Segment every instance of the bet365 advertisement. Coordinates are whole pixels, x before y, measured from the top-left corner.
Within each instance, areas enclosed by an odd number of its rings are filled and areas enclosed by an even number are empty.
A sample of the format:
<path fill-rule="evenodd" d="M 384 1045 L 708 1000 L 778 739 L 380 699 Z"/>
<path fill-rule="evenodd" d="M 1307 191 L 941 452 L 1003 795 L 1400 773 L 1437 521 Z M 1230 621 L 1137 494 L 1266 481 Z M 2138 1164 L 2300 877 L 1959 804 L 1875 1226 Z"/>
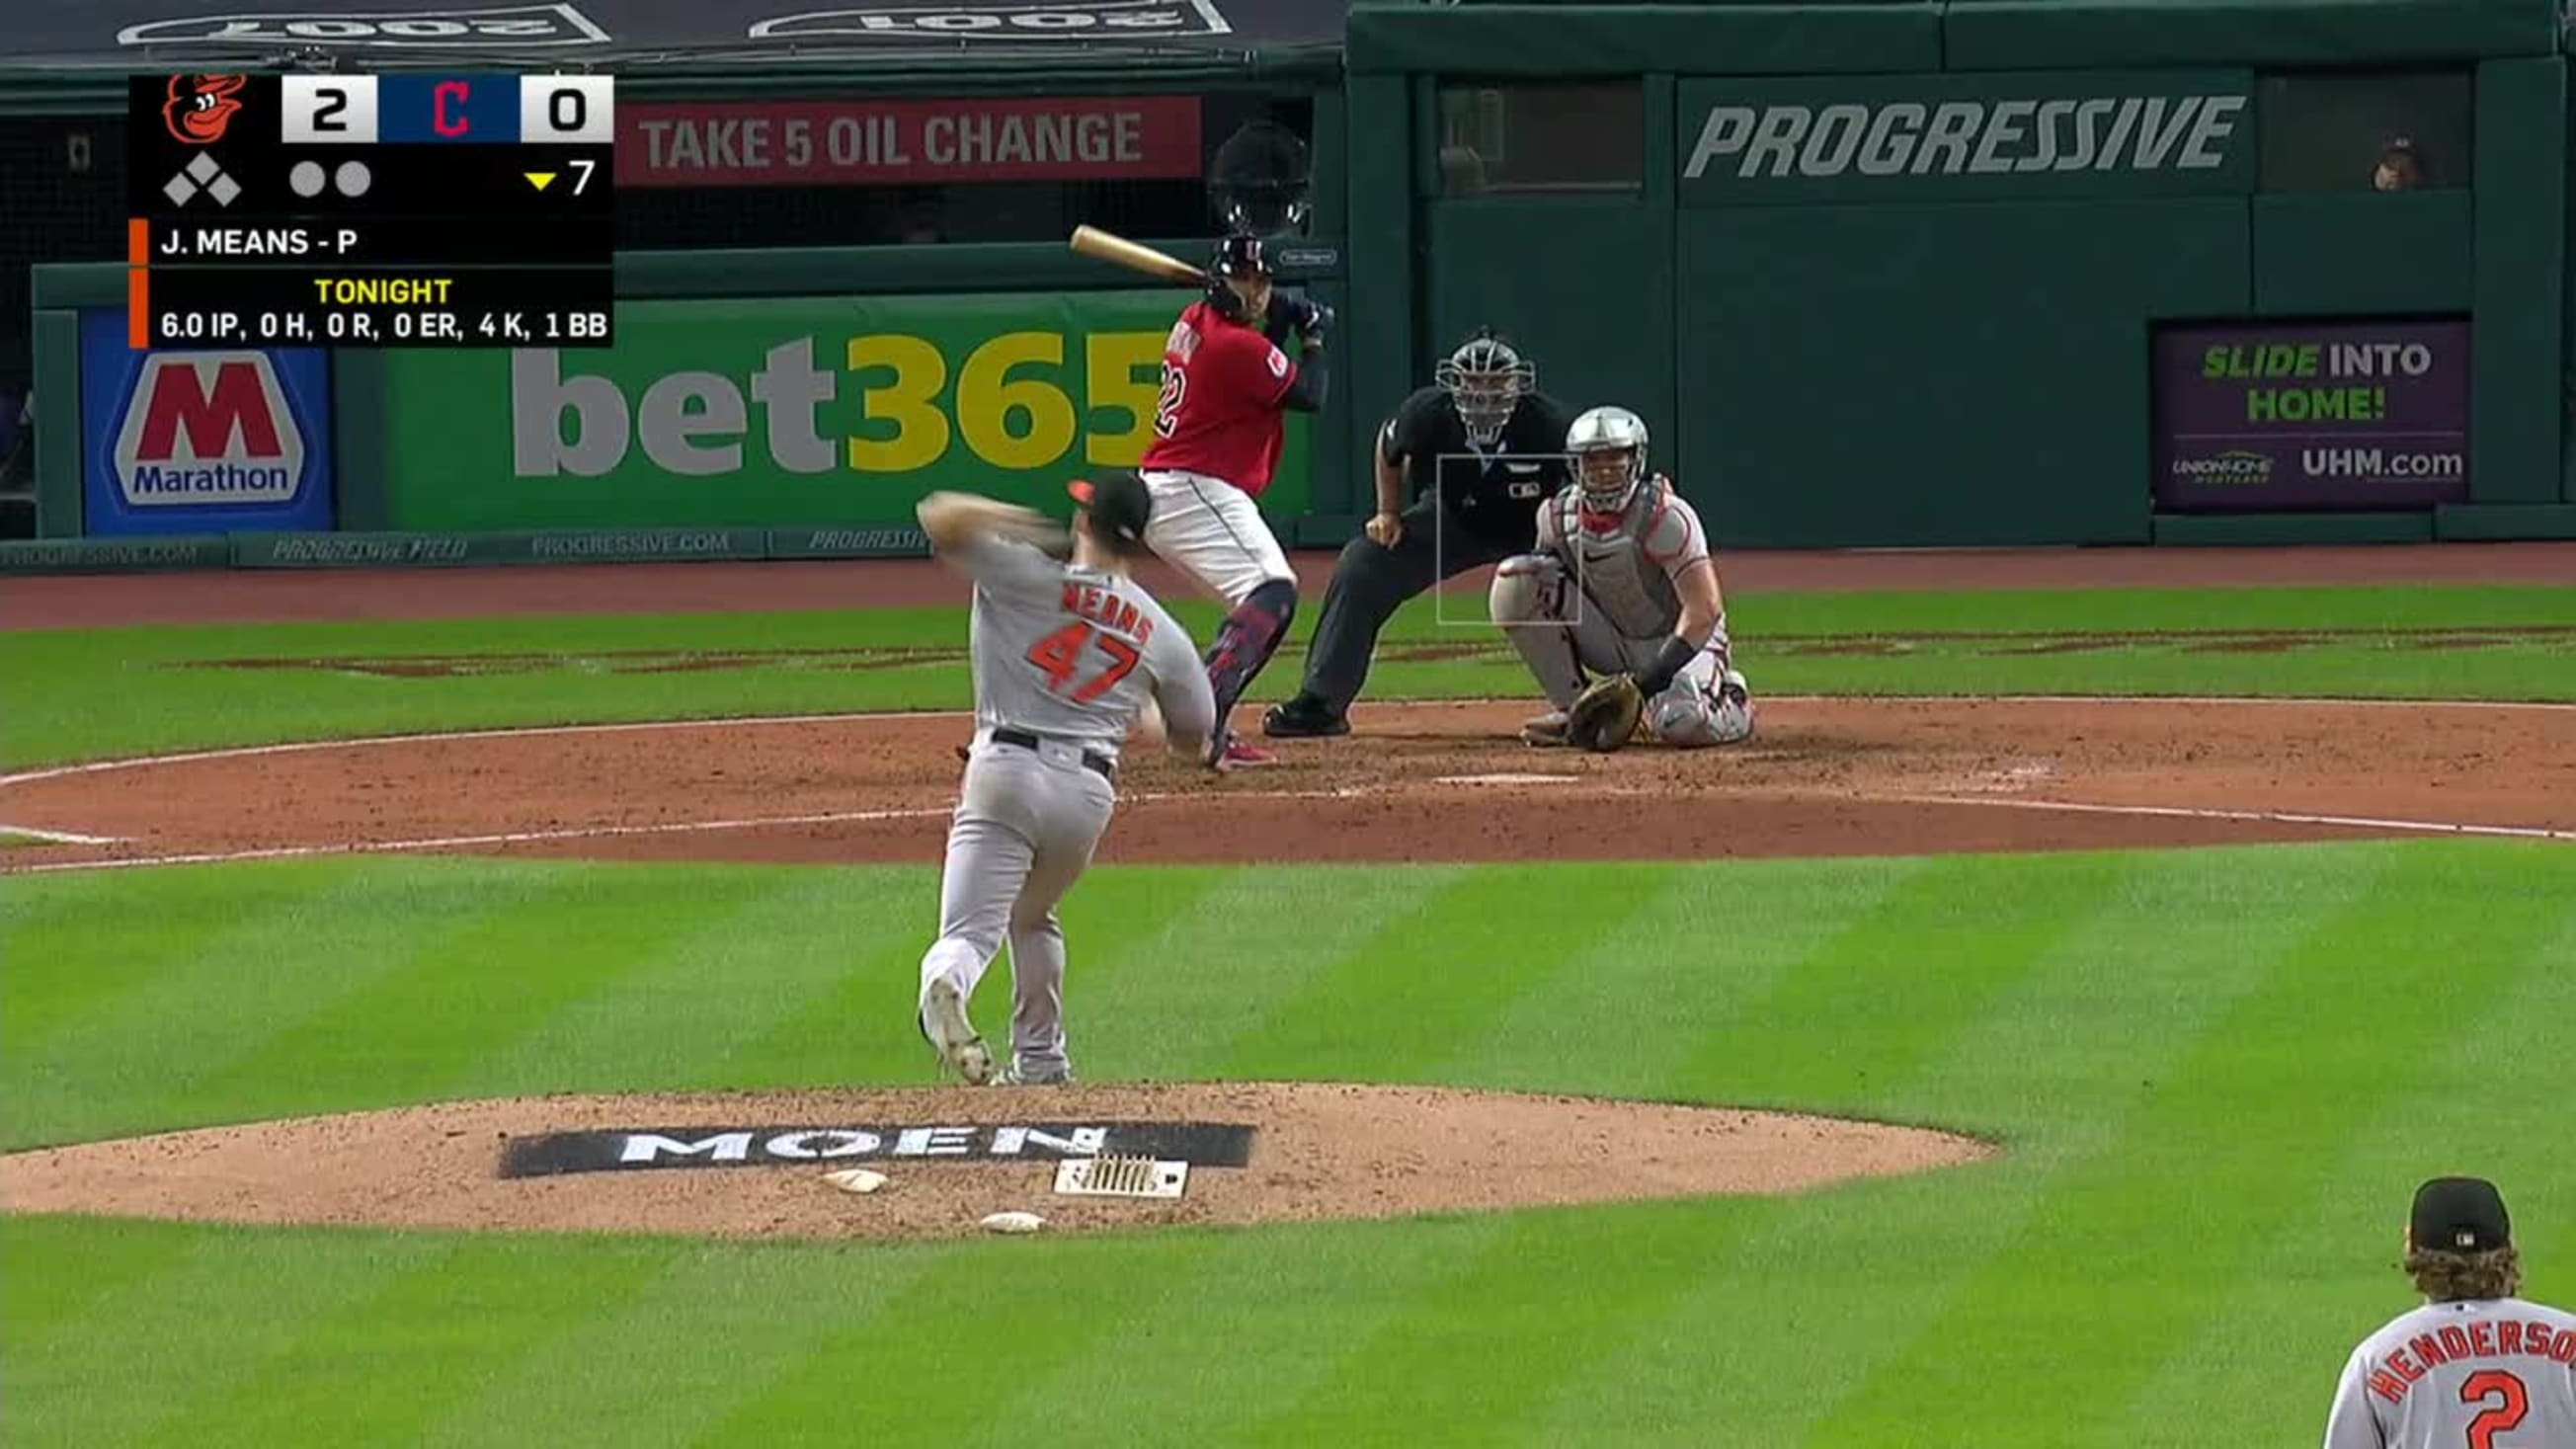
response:
<path fill-rule="evenodd" d="M 1192 292 L 1160 290 L 897 297 L 641 301 L 620 304 L 612 350 L 391 351 L 387 357 L 389 527 L 428 531 L 664 525 L 911 527 L 915 502 L 930 490 L 963 489 L 1064 512 L 1064 483 L 1090 469 L 1135 465 L 1151 435 L 1165 337 Z M 1280 519 L 1306 511 L 1309 493 L 1305 419 L 1291 416 L 1280 472 L 1261 505 Z"/>
<path fill-rule="evenodd" d="M 123 308 L 85 309 L 80 328 L 83 533 L 94 536 L 144 536 L 253 531 L 329 530 L 335 518 L 329 357 L 321 348 L 131 351 Z"/>

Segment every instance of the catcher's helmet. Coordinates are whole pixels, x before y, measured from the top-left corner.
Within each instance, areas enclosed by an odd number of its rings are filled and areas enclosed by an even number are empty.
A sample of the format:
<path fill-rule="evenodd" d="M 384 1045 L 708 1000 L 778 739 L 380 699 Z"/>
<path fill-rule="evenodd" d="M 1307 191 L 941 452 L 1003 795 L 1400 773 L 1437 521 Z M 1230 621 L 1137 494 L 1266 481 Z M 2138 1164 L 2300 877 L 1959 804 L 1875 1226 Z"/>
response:
<path fill-rule="evenodd" d="M 1565 447 L 1573 460 L 1586 511 L 1613 514 L 1627 505 L 1645 476 L 1649 436 L 1643 420 L 1625 408 L 1607 406 L 1591 408 L 1578 416 L 1568 430 Z"/>
<path fill-rule="evenodd" d="M 1435 368 L 1435 384 L 1449 395 L 1473 444 L 1490 448 L 1499 438 L 1521 395 L 1535 389 L 1535 368 L 1489 328 L 1481 328 Z"/>
<path fill-rule="evenodd" d="M 1222 315 L 1236 321 L 1248 321 L 1253 314 L 1244 299 L 1228 284 L 1230 279 L 1271 276 L 1271 272 L 1260 237 L 1248 234 L 1234 234 L 1225 238 L 1217 245 L 1208 267 L 1210 279 L 1207 296 L 1212 307 Z"/>

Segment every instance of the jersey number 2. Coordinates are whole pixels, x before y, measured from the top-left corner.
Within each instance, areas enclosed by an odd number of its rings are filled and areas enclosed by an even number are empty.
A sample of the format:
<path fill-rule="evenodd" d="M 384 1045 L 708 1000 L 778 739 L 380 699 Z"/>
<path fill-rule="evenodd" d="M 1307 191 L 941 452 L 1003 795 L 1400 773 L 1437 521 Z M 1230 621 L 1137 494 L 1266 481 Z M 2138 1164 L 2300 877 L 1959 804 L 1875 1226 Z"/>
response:
<path fill-rule="evenodd" d="M 2489 1405 L 2468 1424 L 2467 1439 L 2473 1449 L 2494 1449 L 2495 1435 L 2520 1425 L 2527 1412 L 2527 1390 L 2522 1381 L 2513 1373 L 2489 1370 L 2470 1375 L 2462 1384 L 2459 1393 L 2462 1404 Z"/>
<path fill-rule="evenodd" d="M 1140 661 L 1139 651 L 1125 640 L 1097 632 L 1092 624 L 1076 621 L 1050 633 L 1031 647 L 1026 658 L 1048 676 L 1048 688 L 1061 694 L 1078 673 L 1085 644 L 1094 644 L 1110 661 L 1108 667 L 1073 690 L 1070 698 L 1077 703 L 1089 703 L 1116 686 Z"/>
<path fill-rule="evenodd" d="M 1175 430 L 1186 386 L 1186 372 L 1166 362 L 1163 369 L 1161 385 L 1153 427 L 1158 436 L 1169 438 Z"/>

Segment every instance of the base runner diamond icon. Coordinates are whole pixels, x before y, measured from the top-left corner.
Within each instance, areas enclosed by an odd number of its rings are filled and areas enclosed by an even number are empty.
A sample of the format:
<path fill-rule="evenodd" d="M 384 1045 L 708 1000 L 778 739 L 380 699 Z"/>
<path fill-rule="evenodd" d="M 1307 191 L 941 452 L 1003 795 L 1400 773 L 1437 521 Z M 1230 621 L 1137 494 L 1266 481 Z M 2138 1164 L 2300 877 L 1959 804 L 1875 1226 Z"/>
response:
<path fill-rule="evenodd" d="M 180 174 L 174 175 L 162 190 L 177 206 L 184 206 L 202 191 L 220 206 L 228 207 L 244 189 L 217 164 L 210 153 L 199 153 Z"/>

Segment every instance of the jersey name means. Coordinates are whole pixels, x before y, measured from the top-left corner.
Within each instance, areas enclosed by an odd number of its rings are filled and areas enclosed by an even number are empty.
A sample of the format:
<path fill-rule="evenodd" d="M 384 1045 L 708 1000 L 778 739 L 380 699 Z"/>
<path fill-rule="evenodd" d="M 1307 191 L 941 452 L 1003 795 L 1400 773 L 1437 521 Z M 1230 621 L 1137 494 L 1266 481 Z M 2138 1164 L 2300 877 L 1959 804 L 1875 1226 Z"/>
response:
<path fill-rule="evenodd" d="M 1152 636 L 1153 621 L 1132 603 L 1112 591 L 1092 585 L 1068 581 L 1062 587 L 1062 604 L 1065 612 L 1091 621 L 1112 632 L 1123 635 L 1139 646 L 1146 644 Z"/>

